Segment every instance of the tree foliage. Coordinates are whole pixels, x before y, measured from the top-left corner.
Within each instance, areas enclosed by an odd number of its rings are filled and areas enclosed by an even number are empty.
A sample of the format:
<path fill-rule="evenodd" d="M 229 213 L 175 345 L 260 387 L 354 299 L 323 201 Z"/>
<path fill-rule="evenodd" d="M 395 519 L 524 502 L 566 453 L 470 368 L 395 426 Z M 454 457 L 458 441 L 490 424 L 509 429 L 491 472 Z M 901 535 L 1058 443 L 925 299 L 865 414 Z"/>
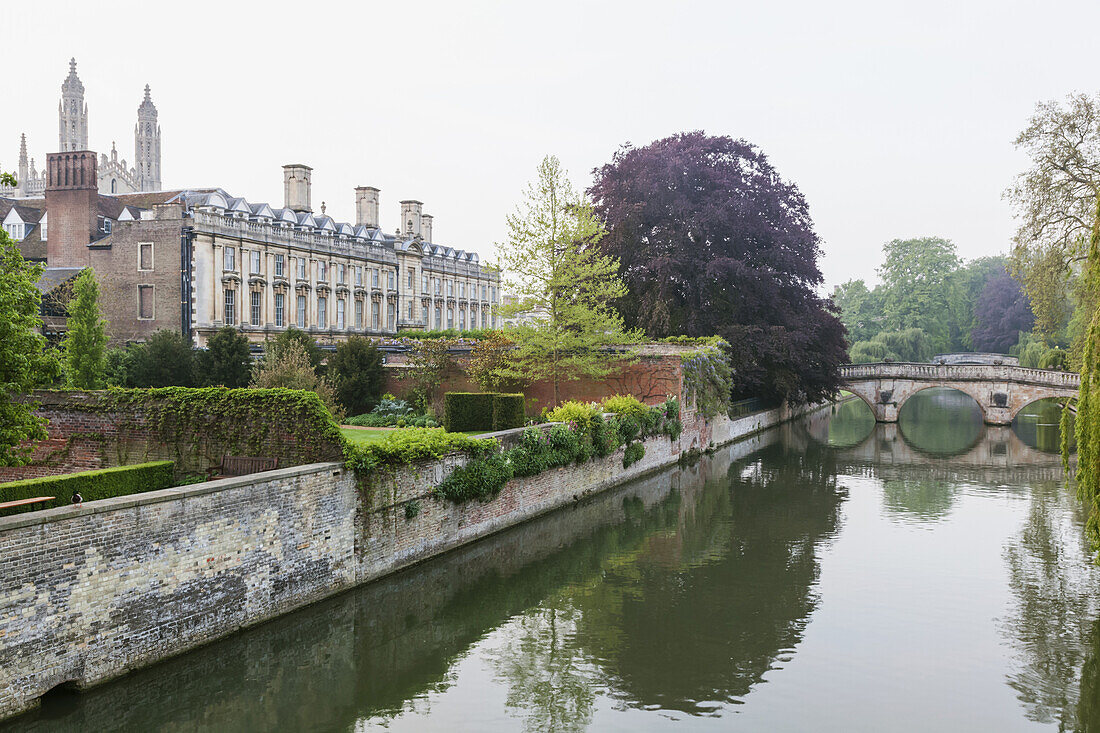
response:
<path fill-rule="evenodd" d="M 794 184 L 783 180 L 761 151 L 745 141 L 693 132 L 674 135 L 641 148 L 623 147 L 597 172 L 590 194 L 610 233 L 599 242 L 603 252 L 619 259 L 629 295 L 617 301 L 627 327 L 643 329 L 652 338 L 671 335 L 720 336 L 729 344 L 738 395 L 787 398 L 793 401 L 814 400 L 833 393 L 838 386 L 837 367 L 846 360 L 844 330 L 831 302 L 815 294 L 823 279 L 817 263 L 821 248 L 804 197 Z"/>
<path fill-rule="evenodd" d="M 128 383 L 136 387 L 162 387 L 177 386 L 188 387 L 195 386 L 195 352 L 190 339 L 175 331 L 164 329 L 156 331 L 146 343 L 136 346 L 133 350 L 129 366 Z"/>
<path fill-rule="evenodd" d="M 556 156 L 547 156 L 539 165 L 536 180 L 527 187 L 523 200 L 507 220 L 508 240 L 497 246 L 506 286 L 517 295 L 517 304 L 501 309 L 505 316 L 527 314 L 533 317 L 522 320 L 507 333 L 516 344 L 497 374 L 502 378 L 527 381 L 549 380 L 554 386 L 554 405 L 560 404 L 560 383 L 585 377 L 602 380 L 618 371 L 629 357 L 620 348 L 639 339 L 639 333 L 624 331 L 623 320 L 612 304 L 628 293 L 619 275 L 619 260 L 597 248 L 606 231 L 587 200 L 574 189 Z"/>
<path fill-rule="evenodd" d="M 372 342 L 362 336 L 351 336 L 348 340 L 339 344 L 328 364 L 328 373 L 334 384 L 337 400 L 349 415 L 360 415 L 373 409 L 378 403 L 382 393 L 384 378 L 382 353 Z"/>
<path fill-rule="evenodd" d="M 920 362 L 933 354 L 951 351 L 967 351 L 977 348 L 972 337 L 978 325 L 976 314 L 982 292 L 992 278 L 1005 275 L 1005 260 L 1001 257 L 983 257 L 964 263 L 960 262 L 950 241 L 936 237 L 894 241 L 884 245 L 885 262 L 879 271 L 884 281 L 869 291 L 863 280 L 848 281 L 834 289 L 833 299 L 841 311 L 841 319 L 848 329 L 852 343 L 849 353 L 852 362 L 878 361 L 884 358 Z M 1015 340 L 1000 349 L 1006 352 Z"/>
<path fill-rule="evenodd" d="M 850 348 L 850 358 L 853 363 L 880 362 L 887 360 L 910 362 L 928 362 L 934 353 L 932 342 L 924 331 L 918 328 L 910 328 L 896 331 L 878 333 L 873 339 L 857 342 Z"/>
<path fill-rule="evenodd" d="M 325 353 L 308 333 L 295 327 L 291 326 L 281 333 L 275 339 L 266 341 L 264 351 L 264 359 L 280 360 L 282 352 L 294 344 L 298 344 L 306 354 L 313 369 L 320 374 L 324 374 L 323 362 L 325 357 Z"/>
<path fill-rule="evenodd" d="M 520 390 L 524 384 L 521 380 L 511 379 L 503 375 L 515 346 L 515 342 L 500 331 L 491 331 L 479 339 L 472 349 L 470 360 L 466 370 L 469 377 L 485 392 L 512 392 Z"/>
<path fill-rule="evenodd" d="M 436 393 L 448 369 L 454 365 L 454 358 L 450 352 L 453 342 L 448 339 L 439 338 L 422 341 L 413 345 L 407 357 L 407 364 L 413 387 L 413 398 L 425 410 L 434 408 Z"/>
<path fill-rule="evenodd" d="M 1094 308 L 1085 337 L 1080 375 L 1081 379 L 1076 409 L 1075 425 L 1078 465 L 1076 476 L 1078 496 L 1089 508 L 1086 530 L 1095 550 L 1100 548 L 1100 308 Z M 1087 302 L 1100 302 L 1100 196 L 1095 205 L 1093 223 L 1083 276 L 1083 287 L 1088 295 Z M 1065 434 L 1062 443 L 1063 465 L 1069 468 L 1069 443 Z M 1062 420 L 1063 431 L 1067 430 L 1069 421 L 1067 413 Z M 1068 400 L 1063 411 L 1068 413 L 1070 406 Z"/>
<path fill-rule="evenodd" d="M 1035 330 L 1047 344 L 1052 343 L 1063 328 L 1069 313 L 1067 283 L 1074 263 L 1086 258 L 1092 221 L 1092 208 L 1100 192 L 1100 95 L 1073 93 L 1062 101 L 1053 100 L 1038 104 L 1026 127 L 1016 138 L 1015 145 L 1030 157 L 1030 167 L 1018 176 L 1006 196 L 1012 204 L 1018 223 L 1012 256 L 1012 274 L 1021 282 L 1028 297 L 1035 317 Z M 1080 319 L 1087 324 L 1094 304 L 1081 304 L 1090 315 Z"/>
<path fill-rule="evenodd" d="M 250 345 L 248 339 L 232 326 L 224 326 L 210 336 L 205 352 L 200 352 L 197 358 L 199 373 L 199 379 L 204 385 L 236 388 L 248 386 L 252 375 L 252 363 Z"/>
<path fill-rule="evenodd" d="M 950 345 L 950 324 L 949 295 L 952 275 L 958 268 L 960 263 L 954 243 L 936 236 L 904 240 L 896 239 L 884 245 L 885 262 L 877 271 L 883 282 L 884 295 L 883 312 L 885 322 L 898 329 L 920 328 L 931 338 L 936 349 L 948 349 Z"/>
<path fill-rule="evenodd" d="M 982 289 L 974 311 L 976 323 L 972 331 L 972 340 L 975 350 L 1006 354 L 1019 341 L 1021 333 L 1029 332 L 1035 322 L 1026 297 L 1018 282 L 1004 270 L 988 280 Z"/>
<path fill-rule="evenodd" d="M 326 378 L 318 376 L 304 346 L 298 340 L 289 340 L 278 352 L 276 357 L 267 358 L 260 364 L 256 366 L 251 386 L 259 388 L 279 388 L 310 391 L 316 393 L 336 421 L 341 423 L 344 418 L 344 411 L 335 399 L 335 390 Z"/>
<path fill-rule="evenodd" d="M 47 342 L 40 332 L 42 323 L 39 312 L 41 297 L 36 284 L 42 273 L 42 266 L 25 261 L 16 244 L 0 228 L 0 386 L 0 465 L 17 465 L 25 461 L 34 447 L 27 442 L 46 438 L 44 422 L 33 413 L 33 405 L 15 401 L 15 397 L 51 382 L 59 373 L 59 362 L 46 350 Z"/>
<path fill-rule="evenodd" d="M 108 339 L 106 331 L 107 322 L 101 316 L 99 305 L 99 289 L 93 269 L 86 268 L 77 276 L 73 289 L 73 296 L 68 305 L 67 332 L 62 344 L 66 381 L 69 386 L 79 389 L 100 389 L 106 386 L 106 347 Z"/>

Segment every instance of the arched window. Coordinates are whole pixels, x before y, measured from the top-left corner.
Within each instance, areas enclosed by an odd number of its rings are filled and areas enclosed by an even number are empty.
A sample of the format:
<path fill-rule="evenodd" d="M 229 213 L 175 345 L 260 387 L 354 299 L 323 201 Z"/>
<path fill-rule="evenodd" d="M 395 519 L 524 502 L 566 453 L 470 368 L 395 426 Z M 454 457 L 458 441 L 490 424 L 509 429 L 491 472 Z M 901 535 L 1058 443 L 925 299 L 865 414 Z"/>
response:
<path fill-rule="evenodd" d="M 111 182 L 111 193 L 113 194 L 117 192 L 117 183 L 116 179 L 112 179 Z"/>

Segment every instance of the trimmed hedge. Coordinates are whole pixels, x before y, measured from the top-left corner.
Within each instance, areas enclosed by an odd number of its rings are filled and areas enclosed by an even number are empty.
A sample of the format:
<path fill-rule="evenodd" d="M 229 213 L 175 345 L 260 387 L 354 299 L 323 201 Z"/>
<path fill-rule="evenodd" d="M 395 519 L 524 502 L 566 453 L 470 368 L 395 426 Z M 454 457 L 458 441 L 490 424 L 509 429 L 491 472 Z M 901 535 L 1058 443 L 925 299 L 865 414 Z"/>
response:
<path fill-rule="evenodd" d="M 525 396 L 521 393 L 494 393 L 492 405 L 492 430 L 497 431 L 523 427 L 525 423 Z"/>
<path fill-rule="evenodd" d="M 477 430 L 489 431 L 493 429 L 493 405 L 495 393 L 486 392 L 482 393 L 449 392 L 444 395 L 444 427 L 447 432 L 463 432 Z"/>
<path fill-rule="evenodd" d="M 174 461 L 155 461 L 146 463 L 23 480 L 0 484 L 0 503 L 41 496 L 55 496 L 55 501 L 49 504 L 37 504 L 0 510 L 0 516 L 4 516 L 43 509 L 69 505 L 74 493 L 79 492 L 85 502 L 163 489 L 176 485 L 173 477 Z"/>

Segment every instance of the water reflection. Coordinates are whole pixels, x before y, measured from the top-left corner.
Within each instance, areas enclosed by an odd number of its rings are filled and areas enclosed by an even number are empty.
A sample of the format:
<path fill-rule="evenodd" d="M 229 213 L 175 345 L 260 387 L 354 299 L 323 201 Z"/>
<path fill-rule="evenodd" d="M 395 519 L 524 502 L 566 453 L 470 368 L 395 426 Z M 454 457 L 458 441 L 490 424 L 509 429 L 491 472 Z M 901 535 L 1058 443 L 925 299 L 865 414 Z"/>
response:
<path fill-rule="evenodd" d="M 953 456 L 965 453 L 975 446 L 980 438 L 984 427 L 981 409 L 974 399 L 959 391 L 946 388 L 930 388 L 915 394 L 905 402 L 898 414 L 898 425 L 907 442 L 917 450 L 937 456 Z"/>
<path fill-rule="evenodd" d="M 1061 449 L 1061 433 L 1060 424 L 1062 413 L 1062 405 L 1055 399 L 1044 399 L 1032 403 L 1021 410 L 1013 421 L 1013 429 L 1020 438 L 1030 446 L 1047 453 L 1059 453 Z M 1076 447 L 1073 432 L 1073 418 L 1071 414 L 1070 421 L 1070 439 L 1071 449 Z"/>
<path fill-rule="evenodd" d="M 845 404 L 563 510 L 402 573 L 89 692 L 70 708 L 51 706 L 1 727 L 0 731 L 347 730 L 381 725 L 393 730 L 653 730 L 684 725 L 719 730 L 1014 729 L 1100 730 L 1100 577 L 1083 542 L 1081 508 L 1063 482 L 1059 457 L 1030 444 L 1009 427 L 972 426 L 972 406 L 954 396 L 921 393 L 896 425 L 875 425 L 861 401 Z"/>

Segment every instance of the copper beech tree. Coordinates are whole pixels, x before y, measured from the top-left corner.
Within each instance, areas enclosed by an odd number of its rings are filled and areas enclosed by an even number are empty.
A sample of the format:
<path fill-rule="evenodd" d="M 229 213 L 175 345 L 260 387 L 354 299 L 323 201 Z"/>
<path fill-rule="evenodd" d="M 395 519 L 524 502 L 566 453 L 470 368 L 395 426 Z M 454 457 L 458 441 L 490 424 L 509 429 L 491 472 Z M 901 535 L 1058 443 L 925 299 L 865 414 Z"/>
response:
<path fill-rule="evenodd" d="M 838 387 L 838 366 L 846 361 L 845 332 L 831 301 L 816 294 L 823 279 L 817 263 L 821 250 L 805 198 L 794 184 L 783 180 L 760 150 L 745 141 L 693 132 L 674 135 L 640 148 L 623 146 L 609 163 L 595 171 L 595 181 L 589 191 L 596 213 L 609 229 L 597 246 L 607 255 L 618 259 L 628 292 L 616 300 L 628 328 L 640 328 L 650 336 L 722 336 L 729 344 L 737 395 L 812 401 L 833 394 Z"/>

